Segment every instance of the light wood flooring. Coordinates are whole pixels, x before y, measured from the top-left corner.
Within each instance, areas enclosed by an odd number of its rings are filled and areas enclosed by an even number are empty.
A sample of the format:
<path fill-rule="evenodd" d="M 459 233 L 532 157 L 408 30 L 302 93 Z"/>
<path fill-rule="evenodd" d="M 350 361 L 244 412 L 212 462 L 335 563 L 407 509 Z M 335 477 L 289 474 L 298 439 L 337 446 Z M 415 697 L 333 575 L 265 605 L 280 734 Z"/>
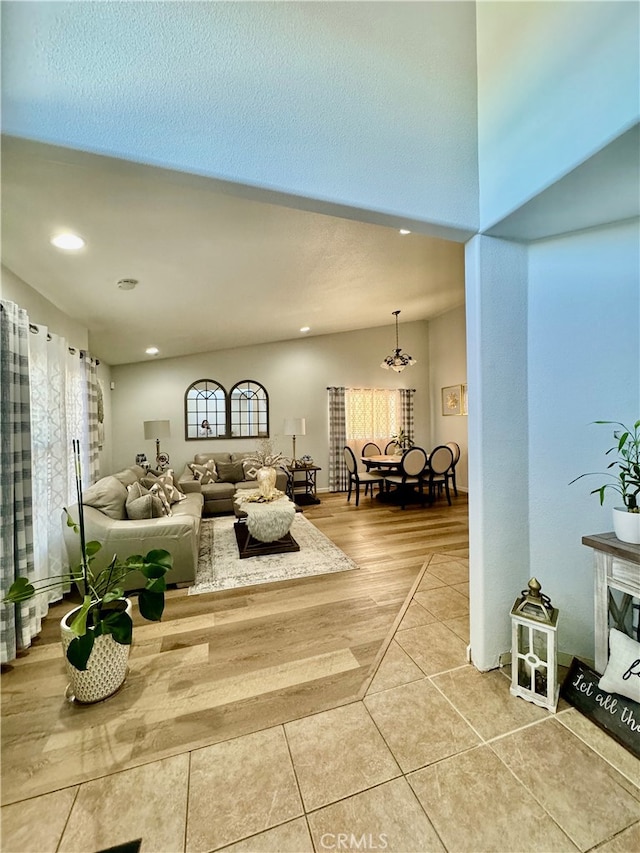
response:
<path fill-rule="evenodd" d="M 468 557 L 468 511 L 466 496 L 461 493 L 450 508 L 444 499 L 429 507 L 409 506 L 405 510 L 362 497 L 360 508 L 347 504 L 345 494 L 323 495 L 321 504 L 305 508 L 305 516 L 359 564 L 359 570 L 191 597 L 185 589 L 169 590 L 163 622 L 150 625 L 137 617 L 128 678 L 121 692 L 104 703 L 82 707 L 69 705 L 63 698 L 66 680 L 60 648 L 58 621 L 69 606 L 64 602 L 52 607 L 34 647 L 2 671 L 2 803 L 10 803 L 216 743 L 348 703 L 362 695 L 426 560 L 434 553 Z"/>

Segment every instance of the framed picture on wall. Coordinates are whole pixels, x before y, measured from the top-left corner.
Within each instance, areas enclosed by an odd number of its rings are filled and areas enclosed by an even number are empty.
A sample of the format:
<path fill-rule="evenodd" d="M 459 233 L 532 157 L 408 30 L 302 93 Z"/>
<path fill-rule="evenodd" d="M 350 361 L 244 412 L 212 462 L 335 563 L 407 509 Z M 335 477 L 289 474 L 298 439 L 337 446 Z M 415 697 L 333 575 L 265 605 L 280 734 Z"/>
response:
<path fill-rule="evenodd" d="M 462 385 L 445 386 L 441 389 L 442 403 L 442 414 L 446 416 L 453 415 L 462 415 Z"/>
<path fill-rule="evenodd" d="M 468 415 L 468 401 L 467 384 L 464 384 L 461 386 L 462 390 L 462 415 Z"/>

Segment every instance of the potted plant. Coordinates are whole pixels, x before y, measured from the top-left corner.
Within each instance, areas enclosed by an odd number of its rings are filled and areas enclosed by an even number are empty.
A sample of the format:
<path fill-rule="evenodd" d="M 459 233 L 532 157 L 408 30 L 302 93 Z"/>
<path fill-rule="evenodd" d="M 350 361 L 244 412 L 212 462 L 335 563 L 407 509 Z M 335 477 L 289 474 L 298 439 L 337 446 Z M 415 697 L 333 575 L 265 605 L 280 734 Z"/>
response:
<path fill-rule="evenodd" d="M 12 584 L 3 600 L 7 603 L 19 604 L 38 594 L 59 586 L 60 582 L 76 583 L 82 596 L 82 604 L 74 609 L 61 620 L 61 632 L 70 684 L 66 694 L 80 702 L 97 702 L 113 694 L 124 682 L 132 636 L 131 601 L 124 596 L 124 581 L 134 571 L 141 572 L 146 579 L 145 587 L 138 594 L 138 604 L 141 615 L 149 621 L 160 621 L 164 608 L 165 576 L 172 566 L 172 556 L 164 549 L 153 550 L 145 555 L 129 556 L 123 563 L 115 555 L 106 568 L 96 573 L 90 567 L 102 544 L 96 541 L 86 542 L 83 513 L 79 447 L 74 440 L 74 452 L 78 501 L 79 523 L 75 523 L 65 508 L 67 524 L 79 534 L 81 542 L 81 563 L 66 574 L 31 582 L 27 577 L 19 577 Z"/>
<path fill-rule="evenodd" d="M 614 429 L 615 445 L 607 450 L 605 455 L 615 453 L 616 457 L 608 466 L 606 472 L 590 472 L 583 474 L 571 481 L 573 483 L 585 476 L 603 476 L 611 479 L 593 490 L 590 494 L 598 494 L 602 506 L 608 488 L 621 495 L 623 506 L 613 507 L 613 527 L 619 540 L 633 544 L 640 544 L 640 508 L 638 504 L 640 497 L 640 420 L 637 420 L 631 428 L 620 422 L 610 421 L 595 421 L 594 423 L 612 425 L 621 429 Z"/>
<path fill-rule="evenodd" d="M 414 444 L 414 442 L 404 431 L 403 427 L 401 427 L 396 434 L 392 435 L 391 438 L 399 452 L 401 453 L 412 448 Z"/>

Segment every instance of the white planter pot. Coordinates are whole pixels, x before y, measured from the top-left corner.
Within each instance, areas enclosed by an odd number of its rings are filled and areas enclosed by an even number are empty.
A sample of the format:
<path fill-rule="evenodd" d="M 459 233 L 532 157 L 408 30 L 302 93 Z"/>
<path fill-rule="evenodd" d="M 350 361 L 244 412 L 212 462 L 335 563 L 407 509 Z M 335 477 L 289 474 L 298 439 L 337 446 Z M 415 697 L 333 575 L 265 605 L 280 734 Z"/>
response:
<path fill-rule="evenodd" d="M 69 627 L 80 608 L 78 607 L 66 614 L 60 623 L 62 644 L 65 662 L 70 682 L 65 693 L 68 700 L 83 703 L 94 703 L 107 698 L 115 693 L 124 682 L 127 671 L 130 646 L 117 643 L 111 635 L 103 635 L 96 638 L 88 663 L 87 671 L 80 671 L 71 665 L 66 656 L 66 650 L 74 636 Z M 130 616 L 132 608 L 131 601 L 126 599 L 126 611 Z"/>
<path fill-rule="evenodd" d="M 640 544 L 640 513 L 636 513 L 628 512 L 625 507 L 615 507 L 613 510 L 613 521 L 614 531 L 618 539 L 624 542 L 632 544 Z"/>

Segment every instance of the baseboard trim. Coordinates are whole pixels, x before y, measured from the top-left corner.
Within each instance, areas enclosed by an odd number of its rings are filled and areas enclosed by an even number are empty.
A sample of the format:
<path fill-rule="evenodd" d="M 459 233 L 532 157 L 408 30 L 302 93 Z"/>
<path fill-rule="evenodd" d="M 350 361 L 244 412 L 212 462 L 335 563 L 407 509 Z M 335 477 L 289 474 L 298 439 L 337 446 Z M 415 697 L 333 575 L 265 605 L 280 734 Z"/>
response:
<path fill-rule="evenodd" d="M 568 668 L 571 665 L 573 658 L 577 656 L 567 652 L 558 652 L 557 658 L 558 660 L 558 665 Z M 499 655 L 499 663 L 500 667 L 511 667 L 512 655 L 510 650 Z M 581 656 L 580 659 L 590 667 L 594 669 L 594 660 Z"/>

